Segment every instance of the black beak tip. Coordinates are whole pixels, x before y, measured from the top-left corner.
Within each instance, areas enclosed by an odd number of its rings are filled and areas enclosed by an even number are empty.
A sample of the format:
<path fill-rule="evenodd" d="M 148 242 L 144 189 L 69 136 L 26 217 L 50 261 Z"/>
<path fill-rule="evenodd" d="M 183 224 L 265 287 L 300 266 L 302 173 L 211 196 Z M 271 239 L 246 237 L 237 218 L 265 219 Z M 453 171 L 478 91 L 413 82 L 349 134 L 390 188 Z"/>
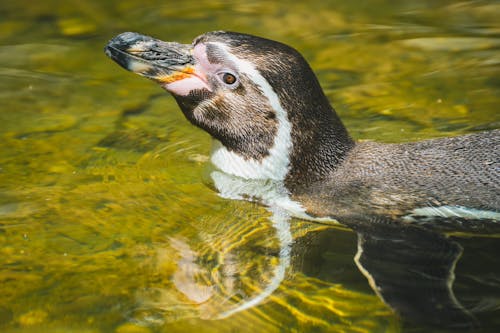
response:
<path fill-rule="evenodd" d="M 112 58 L 112 54 L 108 43 L 104 48 L 103 50 L 106 55 L 111 58 Z"/>
<path fill-rule="evenodd" d="M 141 41 L 146 41 L 152 38 L 135 32 L 124 32 L 114 37 L 108 42 L 107 46 L 110 46 L 117 49 L 124 50 L 128 48 L 132 45 L 137 43 Z"/>
<path fill-rule="evenodd" d="M 124 32 L 112 38 L 104 48 L 104 53 L 110 58 L 124 68 L 135 73 L 151 78 L 155 78 L 159 72 L 165 75 L 169 75 L 178 70 L 179 67 L 185 67 L 193 62 L 193 58 L 190 52 L 192 46 L 171 42 L 165 42 L 153 38 L 149 36 L 133 32 Z"/>
<path fill-rule="evenodd" d="M 104 53 L 110 58 L 117 62 L 121 65 L 126 68 L 127 59 L 123 52 L 127 50 L 130 46 L 139 41 L 144 40 L 144 36 L 138 33 L 132 32 L 124 32 L 114 37 L 108 42 L 104 48 Z"/>

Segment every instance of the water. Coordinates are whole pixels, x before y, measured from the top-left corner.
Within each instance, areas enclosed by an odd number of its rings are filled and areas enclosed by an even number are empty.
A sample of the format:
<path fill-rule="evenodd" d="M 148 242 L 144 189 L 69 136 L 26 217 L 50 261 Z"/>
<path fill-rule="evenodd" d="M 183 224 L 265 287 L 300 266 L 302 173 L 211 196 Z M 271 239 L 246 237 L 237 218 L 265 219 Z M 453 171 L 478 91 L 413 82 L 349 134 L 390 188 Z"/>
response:
<path fill-rule="evenodd" d="M 353 260 L 357 247 L 356 234 L 346 228 L 325 226 L 297 220 L 292 221 L 292 261 L 280 286 L 262 304 L 224 319 L 213 319 L 264 289 L 274 277 L 281 247 L 267 210 L 254 203 L 221 199 L 203 183 L 210 138 L 188 124 L 171 98 L 154 84 L 120 69 L 101 51 L 109 38 L 123 31 L 137 31 L 165 39 L 186 43 L 205 31 L 221 29 L 251 33 L 286 42 L 300 50 L 312 65 L 331 101 L 355 138 L 397 142 L 462 134 L 500 127 L 498 111 L 500 6 L 497 2 L 409 1 L 398 3 L 376 0 L 365 2 L 311 1 L 306 3 L 198 1 L 169 2 L 161 1 L 73 1 L 61 2 L 4 1 L 0 6 L 0 234 L 0 329 L 4 332 L 258 332 L 429 332 L 428 328 L 401 320 L 372 290 Z M 455 295 L 479 317 L 485 332 L 496 332 L 500 302 L 500 284 L 498 266 L 499 234 L 472 237 L 454 232 L 453 237 L 465 249 L 456 269 Z"/>

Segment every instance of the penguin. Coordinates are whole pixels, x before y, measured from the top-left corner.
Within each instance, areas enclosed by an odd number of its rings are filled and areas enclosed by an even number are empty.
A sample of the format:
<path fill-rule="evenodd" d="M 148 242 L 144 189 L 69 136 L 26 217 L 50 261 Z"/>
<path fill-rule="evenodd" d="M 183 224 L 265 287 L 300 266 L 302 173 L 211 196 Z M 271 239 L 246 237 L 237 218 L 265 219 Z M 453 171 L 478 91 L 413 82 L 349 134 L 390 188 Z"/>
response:
<path fill-rule="evenodd" d="M 226 176 L 226 183 L 234 187 L 238 180 L 249 180 L 274 185 L 274 194 L 239 193 L 227 195 L 256 197 L 268 205 L 281 205 L 293 216 L 318 220 L 327 219 L 341 221 L 348 216 L 385 216 L 395 220 L 427 223 L 431 219 L 500 220 L 500 130 L 495 130 L 483 133 L 398 144 L 354 141 L 326 97 L 313 71 L 304 58 L 294 48 L 278 42 L 246 34 L 217 31 L 198 36 L 191 45 L 163 41 L 133 32 L 122 33 L 111 40 L 105 48 L 106 54 L 126 69 L 155 81 L 172 94 L 187 119 L 193 124 L 209 133 L 215 141 L 210 162 Z M 231 192 L 221 187 L 220 192 Z"/>
<path fill-rule="evenodd" d="M 214 169 L 211 173 L 213 185 L 223 197 L 256 201 L 294 217 L 325 223 L 338 223 L 348 226 L 358 233 L 358 251 L 354 260 L 377 294 L 388 304 L 405 316 L 451 327 L 475 327 L 475 319 L 455 298 L 452 288 L 455 266 L 462 253 L 461 245 L 434 230 L 448 230 L 457 226 L 470 230 L 484 229 L 485 224 L 500 225 L 500 130 L 408 143 L 390 144 L 366 141 L 358 142 L 351 137 L 324 93 L 311 67 L 296 49 L 279 42 L 242 33 L 216 31 L 206 33 L 194 39 L 192 45 L 164 41 L 133 32 L 125 32 L 111 39 L 105 48 L 105 54 L 126 69 L 156 82 L 173 96 L 187 120 L 210 134 L 214 142 L 210 160 Z M 400 281 L 416 282 L 407 285 Z"/>

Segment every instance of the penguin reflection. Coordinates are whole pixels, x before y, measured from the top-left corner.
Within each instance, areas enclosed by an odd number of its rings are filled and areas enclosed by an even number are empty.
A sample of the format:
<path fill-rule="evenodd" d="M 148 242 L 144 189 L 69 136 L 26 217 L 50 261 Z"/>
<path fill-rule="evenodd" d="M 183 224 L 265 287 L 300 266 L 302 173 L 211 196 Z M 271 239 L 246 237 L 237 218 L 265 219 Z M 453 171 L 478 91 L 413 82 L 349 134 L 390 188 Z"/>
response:
<path fill-rule="evenodd" d="M 300 221 L 286 221 L 275 211 L 271 218 L 278 219 L 271 224 L 259 234 L 252 226 L 242 229 L 248 221 L 238 221 L 233 231 L 210 236 L 210 244 L 190 244 L 187 240 L 177 237 L 169 238 L 169 246 L 177 258 L 176 268 L 171 277 L 172 284 L 170 288 L 150 290 L 140 295 L 140 311 L 161 312 L 162 322 L 186 318 L 221 319 L 238 313 L 244 316 L 255 316 L 259 311 L 259 307 L 274 301 L 280 304 L 289 303 L 290 295 L 301 294 L 305 283 L 299 276 L 321 282 L 324 290 L 336 286 L 343 286 L 342 294 L 353 293 L 351 298 L 340 301 L 330 294 L 325 296 L 335 300 L 336 305 L 369 296 L 371 287 L 377 296 L 406 322 L 419 325 L 447 328 L 473 328 L 479 325 L 473 313 L 482 314 L 493 309 L 498 300 L 492 299 L 492 293 L 499 291 L 500 269 L 494 270 L 495 262 L 483 257 L 480 262 L 491 264 L 478 271 L 466 270 L 459 289 L 461 297 L 456 297 L 453 288 L 457 263 L 468 246 L 472 247 L 470 255 L 481 255 L 484 251 L 473 251 L 479 245 L 498 246 L 500 242 L 491 238 L 470 237 L 466 238 L 446 237 L 443 232 L 412 225 L 393 225 L 390 221 L 378 220 L 370 224 L 347 221 L 356 233 L 345 228 L 307 223 L 292 232 L 295 239 L 291 240 L 290 225 L 298 225 Z M 325 304 L 315 304 L 325 312 L 329 311 L 327 323 L 335 322 L 336 311 Z M 489 233 L 500 232 L 476 223 L 476 229 Z M 265 238 L 270 241 L 259 247 L 255 245 L 256 240 Z M 293 311 L 309 311 L 296 300 L 297 308 Z M 287 312 L 282 310 L 272 313 L 276 320 L 278 313 Z M 309 290 L 318 287 L 310 283 Z M 343 314 L 349 317 L 359 314 Z M 383 312 L 380 307 L 375 312 Z"/>
<path fill-rule="evenodd" d="M 471 246 L 471 254 L 480 256 L 490 246 L 497 249 L 500 244 L 499 239 L 475 237 L 469 230 L 466 238 L 447 237 L 444 233 L 419 226 L 394 224 L 389 221 L 380 220 L 370 224 L 361 224 L 351 221 L 353 229 L 357 232 L 357 251 L 355 255 L 355 262 L 359 270 L 366 278 L 375 293 L 407 322 L 420 325 L 447 328 L 460 328 L 467 329 L 476 328 L 479 324 L 473 313 L 479 312 L 480 316 L 498 306 L 498 298 L 492 301 L 492 295 L 480 295 L 481 292 L 494 292 L 498 295 L 500 288 L 500 270 L 494 268 L 499 264 L 490 255 L 490 259 L 476 258 L 483 263 L 482 269 L 465 271 L 463 280 L 473 283 L 459 285 L 464 302 L 454 294 L 455 269 L 463 253 L 467 253 L 468 247 L 460 244 L 464 243 Z M 307 258 L 301 261 L 305 263 L 316 259 L 315 271 L 322 260 L 320 254 L 335 250 L 332 240 L 338 231 L 330 229 L 325 231 L 307 235 L 304 239 L 298 239 L 294 249 L 298 255 Z M 494 233 L 498 234 L 500 229 L 492 230 L 492 225 L 476 223 L 476 227 L 490 236 Z M 446 223 L 461 223 L 457 220 L 452 221 Z"/>

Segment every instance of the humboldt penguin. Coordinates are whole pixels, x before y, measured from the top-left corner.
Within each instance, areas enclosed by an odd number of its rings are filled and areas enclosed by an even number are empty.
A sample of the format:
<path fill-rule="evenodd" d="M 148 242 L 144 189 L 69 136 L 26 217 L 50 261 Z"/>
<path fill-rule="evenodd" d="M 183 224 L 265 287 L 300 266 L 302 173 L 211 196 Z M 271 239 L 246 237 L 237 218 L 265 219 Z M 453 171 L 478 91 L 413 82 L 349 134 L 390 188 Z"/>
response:
<path fill-rule="evenodd" d="M 210 159 L 215 169 L 211 174 L 215 187 L 223 197 L 256 200 L 270 207 L 277 207 L 295 217 L 318 221 L 337 221 L 350 227 L 358 233 L 357 265 L 378 295 L 402 314 L 421 320 L 456 327 L 471 327 L 475 321 L 456 299 L 451 288 L 455 265 L 462 252 L 460 245 L 432 229 L 439 225 L 446 227 L 453 224 L 472 229 L 487 223 L 497 224 L 500 219 L 500 130 L 454 137 L 399 144 L 386 144 L 374 142 L 356 142 L 351 137 L 325 95 L 313 71 L 303 57 L 294 48 L 278 42 L 242 33 L 215 31 L 198 36 L 192 44 L 166 42 L 133 32 L 122 33 L 110 40 L 105 49 L 106 54 L 124 68 L 157 82 L 174 97 L 186 118 L 193 124 L 209 133 L 215 141 Z M 401 281 L 413 281 L 412 286 Z"/>
<path fill-rule="evenodd" d="M 281 205 L 294 216 L 313 219 L 335 219 L 341 222 L 344 216 L 388 216 L 406 221 L 427 221 L 431 218 L 500 219 L 500 130 L 454 137 L 399 144 L 354 141 L 331 106 L 310 66 L 296 50 L 279 42 L 240 33 L 217 31 L 200 35 L 189 45 L 163 41 L 133 32 L 122 33 L 111 40 L 105 48 L 107 55 L 128 70 L 156 81 L 173 95 L 187 120 L 211 134 L 215 142 L 211 157 L 213 165 L 231 179 L 226 182 L 234 184 L 235 179 L 271 182 L 275 184 L 273 195 L 261 193 L 253 195 L 268 205 Z M 231 190 L 218 188 L 222 192 Z"/>

